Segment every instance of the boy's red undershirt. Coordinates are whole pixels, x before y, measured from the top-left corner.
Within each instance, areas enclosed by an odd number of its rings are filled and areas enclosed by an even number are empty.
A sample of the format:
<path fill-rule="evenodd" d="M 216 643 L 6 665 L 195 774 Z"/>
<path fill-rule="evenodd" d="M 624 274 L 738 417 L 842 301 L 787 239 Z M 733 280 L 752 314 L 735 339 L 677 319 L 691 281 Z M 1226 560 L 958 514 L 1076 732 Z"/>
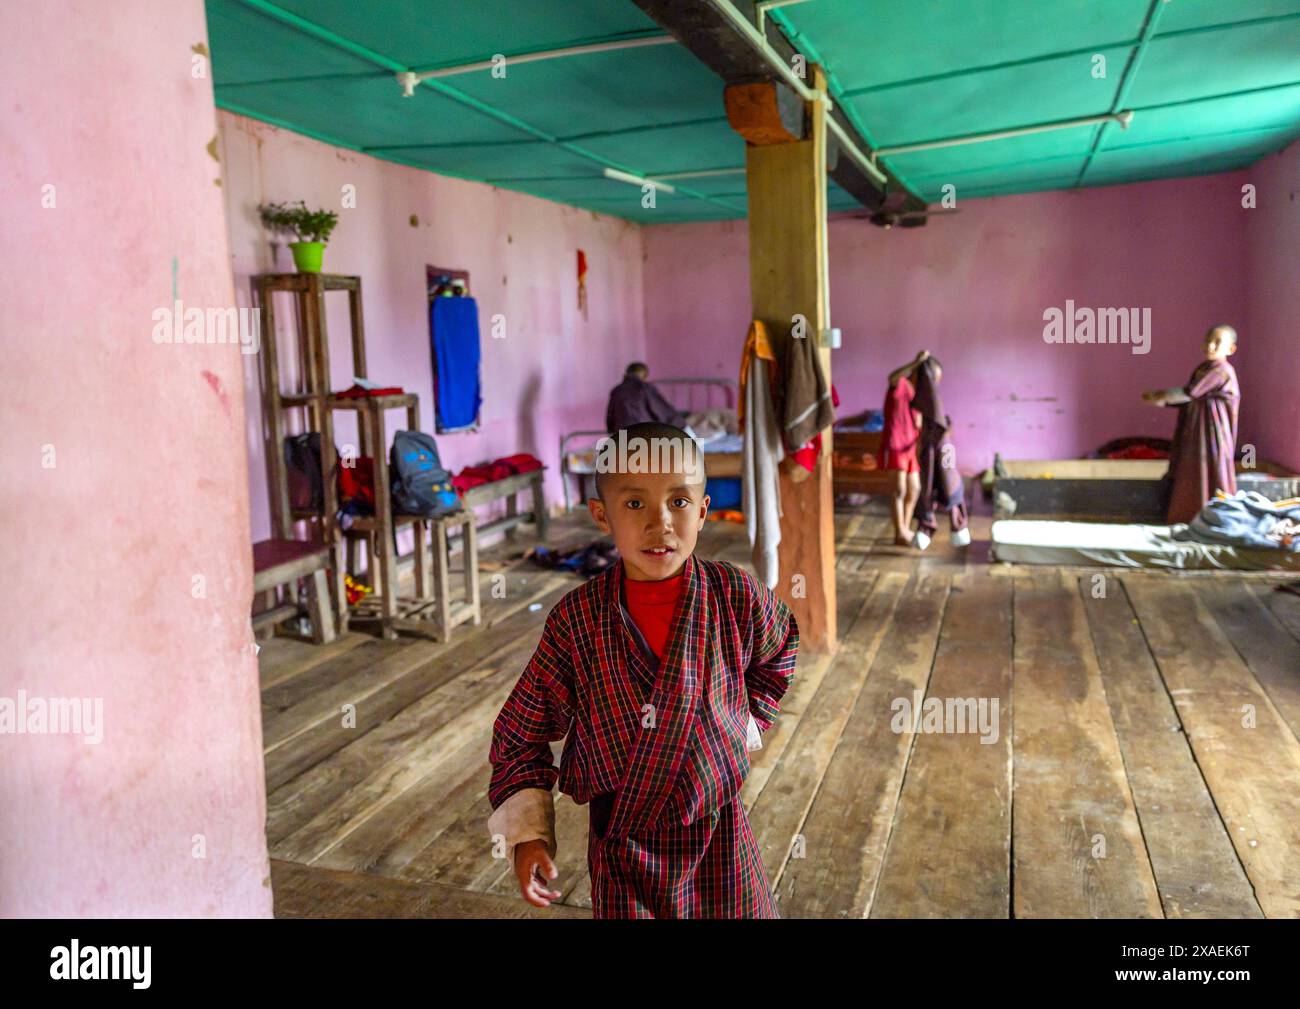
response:
<path fill-rule="evenodd" d="M 661 658 L 666 647 L 675 611 L 683 586 L 684 569 L 678 575 L 658 581 L 640 581 L 624 578 L 628 612 L 656 657 Z"/>

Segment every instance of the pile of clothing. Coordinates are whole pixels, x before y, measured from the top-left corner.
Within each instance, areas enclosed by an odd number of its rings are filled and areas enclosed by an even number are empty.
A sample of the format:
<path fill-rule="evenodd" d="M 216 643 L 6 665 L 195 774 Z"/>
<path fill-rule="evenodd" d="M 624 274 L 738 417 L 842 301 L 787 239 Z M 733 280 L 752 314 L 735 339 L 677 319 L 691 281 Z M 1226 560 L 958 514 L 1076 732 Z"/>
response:
<path fill-rule="evenodd" d="M 753 562 L 760 580 L 771 589 L 777 585 L 781 506 L 778 486 L 778 466 L 788 455 L 797 466 L 811 473 L 822 448 L 821 432 L 834 422 L 834 405 L 839 405 L 821 367 L 816 335 L 783 340 L 780 356 L 764 322 L 753 320 L 743 353 L 740 375 L 739 419 L 743 436 L 743 504 L 748 536 L 753 549 Z"/>
<path fill-rule="evenodd" d="M 1230 496 L 1219 490 L 1214 499 L 1208 502 L 1186 528 L 1186 532 L 1174 532 L 1174 539 L 1190 539 L 1241 546 L 1300 551 L 1300 497 L 1273 502 L 1255 491 L 1238 491 Z"/>
<path fill-rule="evenodd" d="M 560 551 L 541 546 L 534 548 L 529 555 L 530 560 L 538 567 L 570 571 L 590 578 L 604 571 L 615 564 L 618 559 L 618 552 L 612 540 L 595 540 L 581 547 Z"/>
<path fill-rule="evenodd" d="M 544 464 L 534 456 L 527 453 L 519 453 L 494 460 L 490 462 L 466 467 L 452 478 L 452 483 L 458 493 L 462 494 L 470 488 L 505 479 L 511 476 L 541 469 Z"/>
<path fill-rule="evenodd" d="M 1141 436 L 1113 439 L 1096 450 L 1090 457 L 1098 459 L 1130 460 L 1134 459 L 1141 460 L 1169 459 L 1171 444 L 1169 439 Z"/>

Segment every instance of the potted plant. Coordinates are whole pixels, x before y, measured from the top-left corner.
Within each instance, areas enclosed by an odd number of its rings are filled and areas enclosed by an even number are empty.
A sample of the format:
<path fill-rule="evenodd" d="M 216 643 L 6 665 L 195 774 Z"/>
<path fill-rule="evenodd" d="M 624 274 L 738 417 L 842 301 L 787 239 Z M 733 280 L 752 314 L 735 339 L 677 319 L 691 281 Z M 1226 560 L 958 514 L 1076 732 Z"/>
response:
<path fill-rule="evenodd" d="M 297 270 L 301 272 L 320 272 L 322 267 L 323 249 L 338 221 L 338 213 L 331 211 L 320 210 L 310 211 L 302 200 L 294 204 L 274 203 L 261 205 L 259 209 L 264 225 L 274 232 L 292 234 L 299 240 L 289 243 Z"/>

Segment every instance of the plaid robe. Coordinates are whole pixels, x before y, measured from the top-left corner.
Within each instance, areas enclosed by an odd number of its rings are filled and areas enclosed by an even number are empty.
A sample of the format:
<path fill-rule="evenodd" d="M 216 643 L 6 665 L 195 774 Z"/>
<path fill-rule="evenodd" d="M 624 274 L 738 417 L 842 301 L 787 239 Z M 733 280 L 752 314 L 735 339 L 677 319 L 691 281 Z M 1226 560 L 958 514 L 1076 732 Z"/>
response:
<path fill-rule="evenodd" d="M 592 801 L 588 856 L 595 917 L 777 917 L 758 848 L 738 795 L 750 767 L 746 738 L 751 715 L 762 731 L 771 726 L 794 671 L 799 631 L 790 610 L 754 578 L 730 564 L 689 557 L 680 601 L 662 662 L 658 663 L 625 611 L 622 562 L 566 595 L 549 615 L 538 647 L 495 722 L 490 758 L 493 769 L 488 797 L 494 810 L 522 789 L 543 789 L 548 803 L 553 784 L 580 804 Z M 557 772 L 548 743 L 567 736 Z"/>

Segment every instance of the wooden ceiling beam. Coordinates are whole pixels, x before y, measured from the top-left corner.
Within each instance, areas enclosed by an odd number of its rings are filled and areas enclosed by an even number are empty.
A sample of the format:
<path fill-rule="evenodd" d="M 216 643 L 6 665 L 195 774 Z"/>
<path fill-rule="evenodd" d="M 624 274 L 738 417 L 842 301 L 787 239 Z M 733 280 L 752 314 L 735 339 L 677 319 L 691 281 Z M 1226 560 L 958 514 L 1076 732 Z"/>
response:
<path fill-rule="evenodd" d="M 787 108 L 791 100 L 799 101 L 798 95 L 780 78 L 750 38 L 714 3 L 684 3 L 679 0 L 632 0 L 635 4 L 730 86 L 767 82 L 775 84 L 778 108 Z M 869 210 L 897 213 L 925 210 L 927 204 L 882 165 L 887 180 L 883 188 L 830 135 L 827 146 L 827 170 L 836 183 Z M 767 44 L 788 67 L 798 55 L 808 68 L 812 65 L 771 21 L 765 21 L 762 31 Z M 837 105 L 828 113 L 864 154 L 870 154 L 870 147 Z M 726 0 L 758 31 L 754 0 Z"/>

